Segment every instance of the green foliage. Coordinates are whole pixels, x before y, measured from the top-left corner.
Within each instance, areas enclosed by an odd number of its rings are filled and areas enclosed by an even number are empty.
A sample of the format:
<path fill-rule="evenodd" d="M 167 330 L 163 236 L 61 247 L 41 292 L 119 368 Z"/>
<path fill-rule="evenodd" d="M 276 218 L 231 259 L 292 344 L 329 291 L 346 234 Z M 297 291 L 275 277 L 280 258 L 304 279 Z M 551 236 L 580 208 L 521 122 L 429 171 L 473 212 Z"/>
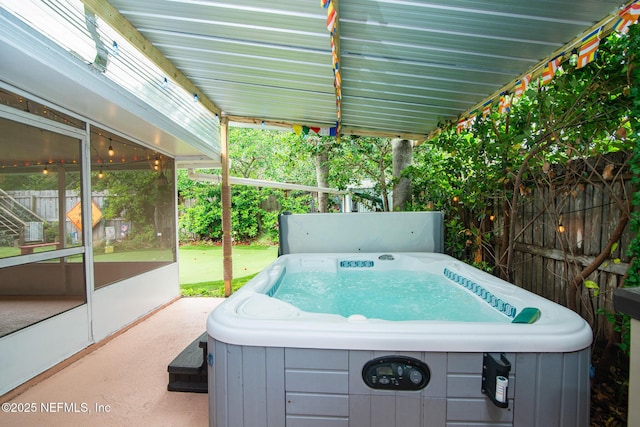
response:
<path fill-rule="evenodd" d="M 0 231 L 0 247 L 12 247 L 14 243 L 14 236 L 9 234 L 4 231 Z"/>
<path fill-rule="evenodd" d="M 240 186 L 235 186 L 232 190 L 232 227 L 234 239 L 242 241 L 253 239 L 258 235 L 260 212 L 261 210 L 259 205 L 262 200 L 262 196 L 260 190 L 254 187 Z"/>
<path fill-rule="evenodd" d="M 335 137 L 325 137 L 305 135 L 298 136 L 291 132 L 281 132 L 242 128 L 229 128 L 229 139 L 232 176 L 316 186 L 315 155 L 323 150 L 329 153 L 329 179 L 331 187 L 344 189 L 350 185 L 359 185 L 365 180 L 374 181 L 376 193 L 386 194 L 391 182 L 391 145 L 389 140 L 384 138 L 344 137 L 339 144 Z M 277 219 L 280 212 L 305 213 L 311 210 L 313 196 L 309 193 L 232 185 L 231 192 L 233 238 L 237 241 L 249 241 L 262 236 L 275 242 L 278 237 Z M 185 171 L 178 171 L 178 191 L 180 198 L 180 235 L 183 240 L 193 234 L 198 239 L 220 240 L 222 236 L 221 224 L 222 216 L 220 185 L 192 182 Z M 278 206 L 276 210 L 266 208 L 267 201 Z M 197 171 L 220 175 L 220 170 Z"/>
<path fill-rule="evenodd" d="M 455 216 L 448 219 L 445 223 L 445 243 L 446 253 L 458 259 L 465 259 L 467 245 L 466 244 L 467 238 L 465 224 L 457 217 Z"/>
<path fill-rule="evenodd" d="M 0 177 L 0 186 L 4 191 L 25 190 L 33 190 L 37 191 L 54 190 L 58 190 L 58 176 L 53 167 L 50 173 L 46 175 L 39 172 L 35 172 L 27 174 L 5 174 Z M 66 176 L 71 180 L 67 182 L 67 188 L 72 188 L 72 185 L 77 185 L 79 174 L 70 173 Z"/>
<path fill-rule="evenodd" d="M 290 132 L 281 132 L 277 131 L 231 127 L 229 131 L 229 146 L 231 162 L 231 176 L 267 180 L 293 182 L 306 185 L 315 185 L 315 172 L 313 159 L 311 155 L 311 146 L 307 141 Z"/>
<path fill-rule="evenodd" d="M 189 179 L 186 171 L 179 171 L 178 176 L 178 193 L 181 201 L 180 212 L 179 228 L 203 238 L 208 238 L 216 240 L 222 238 L 221 220 L 222 222 L 221 193 L 219 185 L 212 185 L 205 183 L 195 182 Z M 184 205 L 185 200 L 190 204 Z"/>
<path fill-rule="evenodd" d="M 44 240 L 46 242 L 53 242 L 57 241 L 59 232 L 58 227 L 58 221 L 54 222 L 44 222 L 43 226 Z"/>
<path fill-rule="evenodd" d="M 103 205 L 102 213 L 105 219 L 113 219 L 122 218 L 132 223 L 132 237 L 140 247 L 153 244 L 156 238 L 156 233 L 162 231 L 162 226 L 159 216 L 172 209 L 167 206 L 173 203 L 173 186 L 168 184 L 172 182 L 172 178 L 168 177 L 164 183 L 159 178 L 159 174 L 155 171 L 146 169 L 144 170 L 115 170 L 105 174 L 102 179 L 96 179 L 93 185 L 93 191 L 107 190 L 107 196 Z"/>
<path fill-rule="evenodd" d="M 377 203 L 371 203 L 372 207 L 384 210 L 391 210 L 386 195 L 393 186 L 392 177 L 392 149 L 391 140 L 387 138 L 365 137 L 354 135 L 344 135 L 339 144 L 331 145 L 329 178 L 335 188 L 344 189 L 350 186 L 357 188 L 367 181 L 373 182 L 373 192 L 383 198 Z"/>
<path fill-rule="evenodd" d="M 564 165 L 573 160 L 597 154 L 632 149 L 636 138 L 626 137 L 629 117 L 639 117 L 631 112 L 632 100 L 630 94 L 639 89 L 629 81 L 629 64 L 636 61 L 633 43 L 637 44 L 637 27 L 627 38 L 613 35 L 602 41 L 598 54 L 598 61 L 578 70 L 564 64 L 566 72 L 559 72 L 551 83 L 540 88 L 533 83 L 522 97 L 514 101 L 510 112 L 504 115 L 498 114 L 495 104 L 492 114 L 485 119 L 478 118 L 470 130 L 459 133 L 451 127 L 441 132 L 439 136 L 417 147 L 414 151 L 414 165 L 409 172 L 414 187 L 414 210 L 431 209 L 444 210 L 449 223 L 447 229 L 457 237 L 466 229 L 467 234 L 474 224 L 479 224 L 490 214 L 501 210 L 511 202 L 517 180 L 521 193 L 525 195 L 529 187 L 544 184 L 550 186 L 558 185 L 548 173 L 549 165 Z M 448 236 L 448 252 L 460 254 L 463 238 Z M 460 206 L 470 214 L 465 226 L 460 226 L 457 210 Z M 462 205 L 452 202 L 455 196 Z"/>
<path fill-rule="evenodd" d="M 278 236 L 277 219 L 280 212 L 288 211 L 295 213 L 302 213 L 309 212 L 311 196 L 301 192 L 292 192 L 288 194 L 281 190 L 266 188 L 260 188 L 238 185 L 232 185 L 231 190 L 232 220 L 232 230 L 234 241 L 250 241 L 264 235 L 268 240 L 277 241 Z M 221 190 L 220 185 L 206 183 L 194 182 L 189 179 L 184 171 L 179 171 L 178 186 L 180 197 L 182 201 L 180 208 L 180 230 L 195 234 L 199 240 L 220 240 L 222 236 L 222 213 Z M 276 211 L 265 210 L 262 206 L 272 195 L 280 209 Z"/>
<path fill-rule="evenodd" d="M 232 176 L 280 182 L 293 182 L 305 185 L 315 185 L 315 173 L 314 164 L 307 142 L 291 132 L 282 132 L 244 128 L 229 128 L 229 139 Z M 231 185 L 231 193 L 233 238 L 237 241 L 250 241 L 262 236 L 272 241 L 276 241 L 278 236 L 277 219 L 279 212 L 287 211 L 299 213 L 310 211 L 311 197 L 307 193 L 289 192 L 268 188 L 260 188 L 237 185 Z M 200 239 L 220 240 L 222 236 L 222 210 L 220 185 L 190 181 L 185 171 L 180 171 L 178 177 L 178 190 L 181 202 L 180 208 L 180 229 L 183 236 L 190 233 L 194 234 Z M 266 208 L 265 204 L 268 200 L 280 207 L 275 211 Z M 197 172 L 221 175 L 221 170 L 207 170 Z"/>

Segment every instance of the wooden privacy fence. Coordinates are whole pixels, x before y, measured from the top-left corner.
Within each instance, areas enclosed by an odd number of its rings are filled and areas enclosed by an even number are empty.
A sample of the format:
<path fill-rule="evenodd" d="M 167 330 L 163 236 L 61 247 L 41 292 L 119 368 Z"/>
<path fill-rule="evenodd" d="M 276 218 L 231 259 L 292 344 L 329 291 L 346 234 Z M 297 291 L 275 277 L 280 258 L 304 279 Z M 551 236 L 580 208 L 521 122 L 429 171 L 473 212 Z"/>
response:
<path fill-rule="evenodd" d="M 567 286 L 579 272 L 592 263 L 606 246 L 624 211 L 628 213 L 628 202 L 633 194 L 628 174 L 604 156 L 595 162 L 597 167 L 591 173 L 573 174 L 574 179 L 562 181 L 562 185 L 533 185 L 522 191 L 514 228 L 513 279 L 515 284 L 563 305 L 567 306 Z M 577 310 L 592 326 L 598 338 L 607 338 L 612 331 L 612 326 L 601 313 L 613 313 L 612 297 L 614 289 L 621 287 L 630 261 L 627 255 L 627 250 L 632 238 L 628 223 L 620 238 L 614 245 L 606 261 L 587 277 L 589 287 L 582 285 L 578 292 Z M 499 216 L 494 223 L 495 242 L 500 242 L 504 218 Z M 502 254 L 502 249 L 498 244 L 495 254 Z"/>

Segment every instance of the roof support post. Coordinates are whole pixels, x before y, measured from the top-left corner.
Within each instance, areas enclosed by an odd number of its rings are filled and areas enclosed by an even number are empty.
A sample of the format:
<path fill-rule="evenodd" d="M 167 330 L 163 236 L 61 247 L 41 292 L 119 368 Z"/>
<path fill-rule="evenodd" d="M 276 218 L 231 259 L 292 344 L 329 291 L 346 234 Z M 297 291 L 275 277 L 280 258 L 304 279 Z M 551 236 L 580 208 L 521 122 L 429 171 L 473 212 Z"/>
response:
<path fill-rule="evenodd" d="M 232 236 L 231 203 L 230 180 L 229 161 L 228 138 L 228 125 L 229 121 L 227 117 L 221 116 L 220 120 L 221 140 L 221 152 L 222 174 L 221 190 L 222 212 L 222 229 L 223 267 L 223 273 L 224 291 L 225 297 L 229 297 L 232 292 L 232 288 L 231 284 L 233 276 L 232 271 Z"/>

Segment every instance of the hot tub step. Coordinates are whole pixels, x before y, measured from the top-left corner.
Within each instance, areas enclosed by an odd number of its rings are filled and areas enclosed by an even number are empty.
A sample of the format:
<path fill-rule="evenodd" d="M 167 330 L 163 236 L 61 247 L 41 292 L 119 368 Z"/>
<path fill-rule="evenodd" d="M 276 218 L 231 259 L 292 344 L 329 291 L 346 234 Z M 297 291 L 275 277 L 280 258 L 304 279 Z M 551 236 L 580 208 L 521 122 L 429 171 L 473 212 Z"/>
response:
<path fill-rule="evenodd" d="M 186 347 L 168 366 L 169 380 L 168 387 L 168 391 L 193 392 L 198 392 L 205 393 L 208 391 L 206 358 L 207 350 L 207 333 L 205 332 Z"/>

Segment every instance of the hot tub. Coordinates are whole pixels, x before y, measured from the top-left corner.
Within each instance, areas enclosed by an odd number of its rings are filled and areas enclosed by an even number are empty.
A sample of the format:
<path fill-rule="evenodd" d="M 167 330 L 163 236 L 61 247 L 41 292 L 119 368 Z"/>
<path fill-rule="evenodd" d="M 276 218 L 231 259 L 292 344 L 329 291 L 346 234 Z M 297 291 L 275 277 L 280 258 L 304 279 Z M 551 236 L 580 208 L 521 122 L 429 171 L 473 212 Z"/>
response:
<path fill-rule="evenodd" d="M 397 427 L 462 425 L 529 426 L 587 426 L 589 422 L 589 378 L 591 330 L 587 323 L 574 312 L 510 284 L 443 254 L 416 252 L 372 252 L 368 253 L 324 253 L 283 255 L 212 312 L 207 321 L 208 341 L 210 424 L 217 427 L 244 426 L 312 427 L 335 426 Z M 447 317 L 447 310 L 434 316 L 430 307 L 423 319 L 387 320 L 385 315 L 363 314 L 365 307 L 331 313 L 304 310 L 278 296 L 288 277 L 299 273 L 323 275 L 354 275 L 359 271 L 393 277 L 406 273 L 437 276 L 445 286 L 461 292 L 449 305 L 465 304 L 462 311 L 489 311 L 489 316 L 471 320 Z M 420 290 L 403 295 L 392 293 L 387 304 L 414 306 Z M 366 288 L 371 284 L 365 279 L 360 286 Z"/>

